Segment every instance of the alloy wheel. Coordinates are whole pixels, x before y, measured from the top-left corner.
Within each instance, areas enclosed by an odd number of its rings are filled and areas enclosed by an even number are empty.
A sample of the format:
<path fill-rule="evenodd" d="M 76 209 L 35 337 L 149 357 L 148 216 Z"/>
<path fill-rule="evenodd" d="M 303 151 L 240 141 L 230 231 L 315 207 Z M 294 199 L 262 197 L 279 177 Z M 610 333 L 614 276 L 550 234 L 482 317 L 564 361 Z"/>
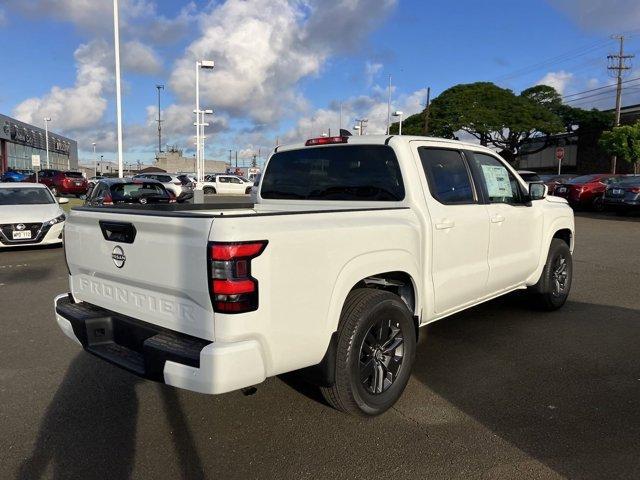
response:
<path fill-rule="evenodd" d="M 376 395 L 385 392 L 397 379 L 404 357 L 404 338 L 399 323 L 388 319 L 383 319 L 372 325 L 366 334 L 360 349 L 359 364 L 360 381 L 367 392 Z"/>

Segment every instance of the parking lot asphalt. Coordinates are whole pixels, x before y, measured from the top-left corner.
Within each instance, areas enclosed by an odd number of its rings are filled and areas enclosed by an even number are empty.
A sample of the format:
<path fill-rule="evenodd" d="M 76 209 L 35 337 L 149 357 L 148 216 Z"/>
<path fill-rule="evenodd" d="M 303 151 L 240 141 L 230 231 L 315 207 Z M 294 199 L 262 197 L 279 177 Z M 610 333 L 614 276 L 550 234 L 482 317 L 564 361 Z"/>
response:
<path fill-rule="evenodd" d="M 575 478 L 584 479 L 639 478 L 640 462 L 640 219 L 584 215 L 577 216 L 574 289 L 564 309 L 549 314 L 529 309 L 520 294 L 501 298 L 429 326 L 420 342 L 413 377 L 397 406 L 381 417 L 366 420 L 350 417 L 328 408 L 316 391 L 292 375 L 268 379 L 249 397 L 237 392 L 216 396 L 201 395 L 141 380 L 85 353 L 60 333 L 53 317 L 52 298 L 67 289 L 67 276 L 61 248 L 0 251 L 0 478 L 118 479 L 341 478 L 467 478 L 506 479 Z"/>

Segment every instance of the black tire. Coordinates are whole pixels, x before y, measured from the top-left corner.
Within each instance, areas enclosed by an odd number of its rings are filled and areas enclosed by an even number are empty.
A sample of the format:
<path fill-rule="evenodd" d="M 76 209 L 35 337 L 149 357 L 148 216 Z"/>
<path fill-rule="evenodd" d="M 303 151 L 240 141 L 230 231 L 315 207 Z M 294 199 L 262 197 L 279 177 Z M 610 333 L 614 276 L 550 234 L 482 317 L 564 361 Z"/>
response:
<path fill-rule="evenodd" d="M 553 238 L 549 250 L 547 259 L 541 276 L 537 284 L 531 288 L 534 306 L 549 311 L 557 310 L 565 304 L 571 289 L 573 269 L 572 260 L 572 255 L 568 245 L 561 239 Z"/>
<path fill-rule="evenodd" d="M 207 195 L 211 194 L 215 194 L 216 192 L 215 188 L 210 187 L 206 187 L 203 189 L 203 193 Z"/>
<path fill-rule="evenodd" d="M 604 203 L 603 197 L 601 196 L 597 196 L 593 199 L 591 207 L 593 211 L 598 212 L 603 212 L 605 208 Z"/>
<path fill-rule="evenodd" d="M 330 387 L 321 387 L 321 391 L 329 404 L 339 410 L 353 415 L 368 416 L 379 415 L 391 407 L 402 394 L 410 377 L 416 349 L 416 334 L 412 314 L 404 303 L 398 296 L 386 291 L 365 288 L 353 290 L 348 296 L 343 307 L 339 324 L 336 352 L 334 384 Z"/>

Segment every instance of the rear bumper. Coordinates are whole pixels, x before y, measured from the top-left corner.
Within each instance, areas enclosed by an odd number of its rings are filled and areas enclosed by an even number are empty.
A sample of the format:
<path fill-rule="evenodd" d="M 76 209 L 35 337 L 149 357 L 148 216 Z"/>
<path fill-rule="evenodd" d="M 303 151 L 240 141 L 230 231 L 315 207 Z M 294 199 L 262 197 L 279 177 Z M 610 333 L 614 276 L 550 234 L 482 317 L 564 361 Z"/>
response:
<path fill-rule="evenodd" d="M 68 293 L 54 299 L 56 320 L 63 333 L 93 355 L 142 377 L 177 387 L 202 393 L 215 394 L 224 393 L 260 383 L 266 378 L 262 352 L 259 343 L 253 340 L 229 343 L 212 342 L 172 331 L 83 302 L 75 303 Z"/>

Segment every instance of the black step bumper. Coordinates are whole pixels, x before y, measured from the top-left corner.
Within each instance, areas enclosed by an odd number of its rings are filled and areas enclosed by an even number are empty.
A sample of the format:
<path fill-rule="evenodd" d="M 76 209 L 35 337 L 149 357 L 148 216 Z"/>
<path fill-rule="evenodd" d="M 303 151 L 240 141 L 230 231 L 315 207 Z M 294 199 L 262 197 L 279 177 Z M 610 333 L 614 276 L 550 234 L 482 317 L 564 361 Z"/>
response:
<path fill-rule="evenodd" d="M 70 322 L 75 335 L 86 351 L 104 360 L 144 378 L 164 383 L 163 371 L 167 360 L 196 368 L 200 368 L 200 352 L 212 342 L 169 330 L 84 302 L 75 303 L 70 296 L 57 301 L 56 312 Z"/>

